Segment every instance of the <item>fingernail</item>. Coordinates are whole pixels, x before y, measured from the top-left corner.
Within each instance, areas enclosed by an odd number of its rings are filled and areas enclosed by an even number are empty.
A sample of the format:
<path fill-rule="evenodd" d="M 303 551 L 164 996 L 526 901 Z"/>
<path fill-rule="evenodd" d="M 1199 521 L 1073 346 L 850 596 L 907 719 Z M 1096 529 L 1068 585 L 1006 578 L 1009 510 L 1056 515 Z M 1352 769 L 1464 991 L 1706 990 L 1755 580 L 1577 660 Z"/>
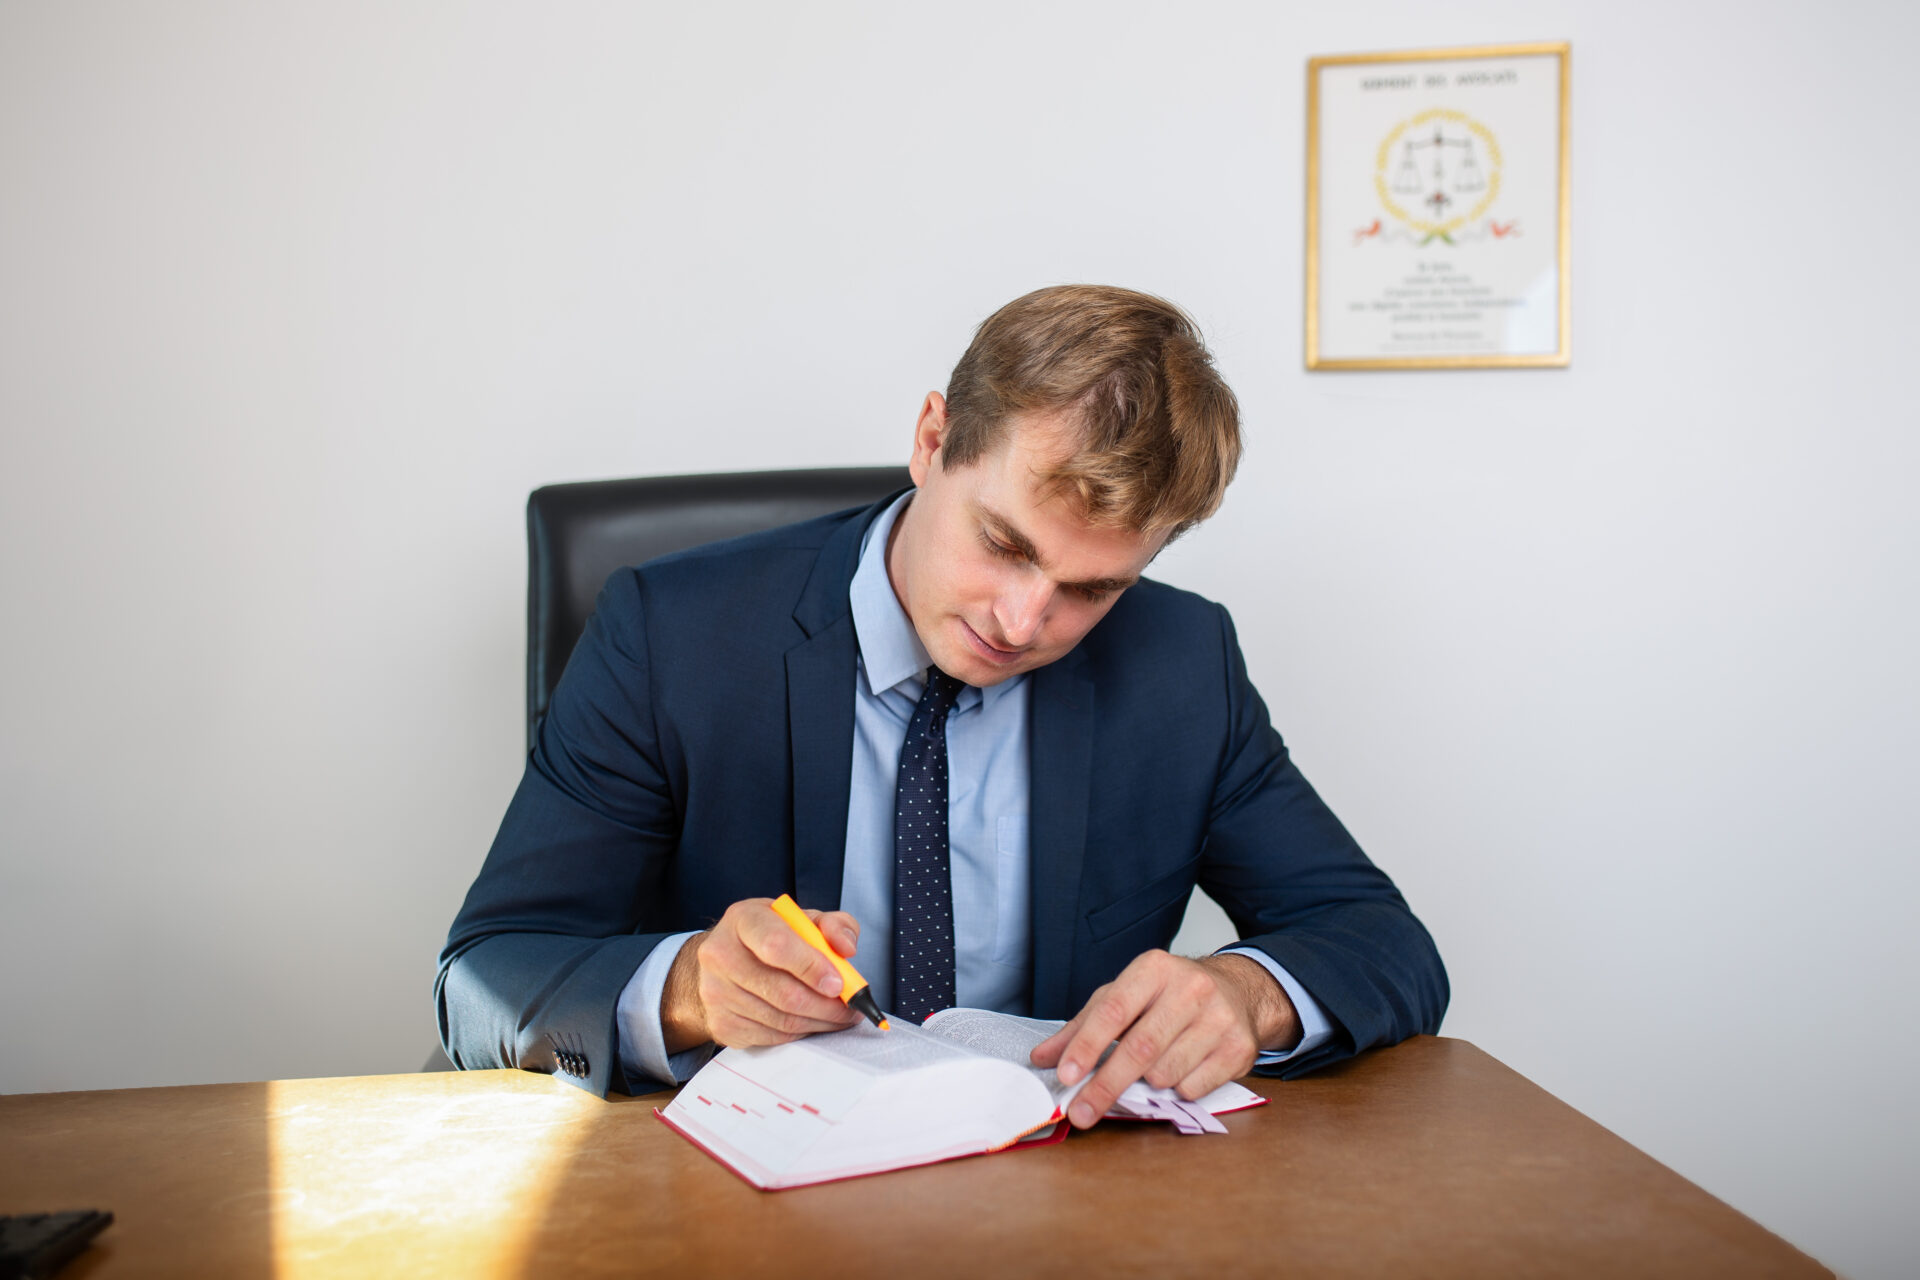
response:
<path fill-rule="evenodd" d="M 1077 1061 L 1069 1060 L 1061 1062 L 1057 1070 L 1058 1077 L 1063 1084 L 1071 1085 L 1079 1079 L 1083 1070 Z"/>
<path fill-rule="evenodd" d="M 837 997 L 843 989 L 844 983 L 841 977 L 836 973 L 829 973 L 817 984 L 817 988 L 822 994 L 832 997 Z"/>
<path fill-rule="evenodd" d="M 1070 1106 L 1069 1118 L 1076 1127 L 1083 1128 L 1087 1127 L 1092 1123 L 1094 1118 L 1091 1107 L 1083 1102 L 1077 1101 Z"/>

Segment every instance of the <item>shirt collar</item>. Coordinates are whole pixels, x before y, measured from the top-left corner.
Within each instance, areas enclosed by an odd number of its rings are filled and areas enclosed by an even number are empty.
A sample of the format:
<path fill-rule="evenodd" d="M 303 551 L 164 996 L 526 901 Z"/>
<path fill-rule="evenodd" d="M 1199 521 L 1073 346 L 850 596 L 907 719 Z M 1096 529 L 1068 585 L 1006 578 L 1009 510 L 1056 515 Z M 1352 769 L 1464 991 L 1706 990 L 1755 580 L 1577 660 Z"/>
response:
<path fill-rule="evenodd" d="M 870 691 L 876 695 L 908 683 L 923 685 L 931 659 L 894 592 L 886 566 L 886 551 L 894 523 L 915 494 L 911 489 L 899 497 L 873 521 L 866 533 L 858 565 L 850 586 L 850 602 L 859 654 Z M 1026 672 L 988 688 L 964 686 L 955 710 L 961 710 L 976 702 L 989 706 L 1026 679 Z M 908 691 L 917 700 L 920 689 Z"/>

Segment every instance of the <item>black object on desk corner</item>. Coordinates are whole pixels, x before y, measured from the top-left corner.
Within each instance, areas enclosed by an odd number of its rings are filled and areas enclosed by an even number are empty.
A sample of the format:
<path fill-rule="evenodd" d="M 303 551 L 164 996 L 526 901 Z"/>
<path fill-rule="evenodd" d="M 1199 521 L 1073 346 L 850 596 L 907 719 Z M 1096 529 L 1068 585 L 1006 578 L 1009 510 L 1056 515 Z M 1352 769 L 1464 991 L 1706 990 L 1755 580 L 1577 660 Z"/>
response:
<path fill-rule="evenodd" d="M 51 1276 L 87 1246 L 92 1238 L 113 1222 L 113 1213 L 97 1210 L 71 1211 L 0 1216 L 0 1280 L 36 1280 Z"/>

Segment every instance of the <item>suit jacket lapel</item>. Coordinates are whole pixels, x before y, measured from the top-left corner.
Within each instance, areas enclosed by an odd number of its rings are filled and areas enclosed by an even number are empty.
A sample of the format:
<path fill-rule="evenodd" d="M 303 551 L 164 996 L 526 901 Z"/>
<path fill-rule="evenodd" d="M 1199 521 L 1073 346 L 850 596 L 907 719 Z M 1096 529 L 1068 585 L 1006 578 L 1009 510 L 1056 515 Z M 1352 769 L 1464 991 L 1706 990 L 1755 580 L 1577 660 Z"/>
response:
<path fill-rule="evenodd" d="M 1075 935 L 1079 920 L 1080 889 L 1090 798 L 1095 690 L 1083 644 L 1064 658 L 1034 672 L 1031 702 L 1029 828 L 1032 895 L 1033 965 L 1032 1014 L 1037 1017 L 1067 1016 Z"/>
<path fill-rule="evenodd" d="M 837 910 L 841 896 L 851 772 L 857 644 L 849 600 L 849 586 L 857 566 L 863 533 L 897 493 L 838 526 L 825 542 L 792 614 L 806 638 L 785 654 L 791 759 L 794 848 L 794 897 L 806 907 Z"/>

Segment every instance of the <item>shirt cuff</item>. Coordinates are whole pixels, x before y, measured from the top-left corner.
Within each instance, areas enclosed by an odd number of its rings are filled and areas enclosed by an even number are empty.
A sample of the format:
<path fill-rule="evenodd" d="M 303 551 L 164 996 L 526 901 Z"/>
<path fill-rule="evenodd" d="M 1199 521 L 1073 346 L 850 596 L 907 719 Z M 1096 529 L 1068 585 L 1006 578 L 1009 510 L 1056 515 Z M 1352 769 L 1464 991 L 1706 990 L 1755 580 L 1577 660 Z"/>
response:
<path fill-rule="evenodd" d="M 668 936 L 652 950 L 623 988 L 616 1005 L 616 1022 L 620 1059 L 629 1079 L 637 1075 L 670 1085 L 683 1084 L 711 1058 L 715 1049 L 711 1042 L 671 1055 L 666 1052 L 661 1016 L 661 1000 L 669 971 L 684 944 L 697 934 L 690 932 Z"/>
<path fill-rule="evenodd" d="M 1283 1062 L 1294 1056 L 1308 1053 L 1330 1039 L 1332 1034 L 1331 1021 L 1319 1004 L 1293 976 L 1290 972 L 1263 951 L 1250 947 L 1228 947 L 1214 954 L 1243 955 L 1261 964 L 1284 990 L 1292 1003 L 1301 1026 L 1301 1038 L 1293 1048 L 1282 1051 L 1260 1051 L 1256 1061 L 1256 1066 L 1268 1066 Z"/>

